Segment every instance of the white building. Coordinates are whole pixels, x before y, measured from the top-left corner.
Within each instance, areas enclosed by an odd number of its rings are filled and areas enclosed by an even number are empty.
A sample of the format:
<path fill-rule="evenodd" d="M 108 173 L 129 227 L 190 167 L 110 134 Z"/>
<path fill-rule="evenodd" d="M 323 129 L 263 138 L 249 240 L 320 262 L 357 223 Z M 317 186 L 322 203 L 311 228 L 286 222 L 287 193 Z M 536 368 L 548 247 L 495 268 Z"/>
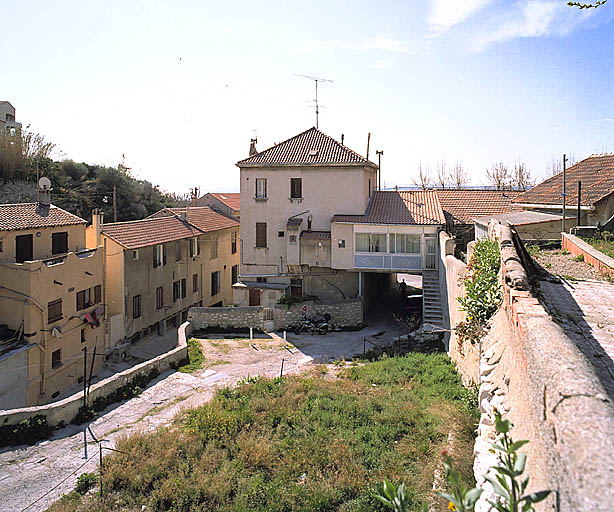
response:
<path fill-rule="evenodd" d="M 0 133 L 14 134 L 17 130 L 21 129 L 21 123 L 15 122 L 15 109 L 9 101 L 0 101 Z"/>

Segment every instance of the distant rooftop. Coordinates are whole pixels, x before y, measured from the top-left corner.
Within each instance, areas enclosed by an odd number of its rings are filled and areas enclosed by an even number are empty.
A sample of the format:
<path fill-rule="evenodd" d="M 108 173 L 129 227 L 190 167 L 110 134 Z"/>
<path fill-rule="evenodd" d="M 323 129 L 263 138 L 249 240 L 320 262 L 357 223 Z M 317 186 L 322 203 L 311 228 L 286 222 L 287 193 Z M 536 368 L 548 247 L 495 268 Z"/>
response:
<path fill-rule="evenodd" d="M 518 196 L 521 192 L 508 190 L 502 191 L 487 189 L 474 189 L 470 188 L 456 189 L 437 189 L 436 192 L 447 220 L 448 224 L 472 224 L 472 218 L 499 214 L 521 209 L 512 205 L 512 200 Z"/>
<path fill-rule="evenodd" d="M 189 207 L 188 222 L 203 232 L 209 232 L 227 228 L 239 226 L 239 221 L 235 218 L 216 211 L 206 206 L 201 207 Z M 181 208 L 165 208 L 149 216 L 148 219 L 175 216 L 175 217 L 185 215 L 187 207 Z"/>
<path fill-rule="evenodd" d="M 80 224 L 86 224 L 85 220 L 67 211 L 52 204 L 47 206 L 36 203 L 20 203 L 16 204 L 0 204 L 0 230 L 14 230 L 73 225 Z"/>
<path fill-rule="evenodd" d="M 305 166 L 336 165 L 358 165 L 376 167 L 378 166 L 324 133 L 313 127 L 285 141 L 238 162 L 236 166 L 241 167 L 298 165 Z"/>
<path fill-rule="evenodd" d="M 234 210 L 240 210 L 240 193 L 209 193 L 214 197 L 226 205 L 230 208 Z"/>
<path fill-rule="evenodd" d="M 514 226 L 535 224 L 545 222 L 558 221 L 562 221 L 562 215 L 538 212 L 529 210 L 525 210 L 521 211 L 516 211 L 474 218 L 472 220 L 476 223 L 486 227 L 493 218 L 504 224 L 509 222 L 510 224 Z M 574 219 L 576 216 L 566 216 L 567 219 Z"/>

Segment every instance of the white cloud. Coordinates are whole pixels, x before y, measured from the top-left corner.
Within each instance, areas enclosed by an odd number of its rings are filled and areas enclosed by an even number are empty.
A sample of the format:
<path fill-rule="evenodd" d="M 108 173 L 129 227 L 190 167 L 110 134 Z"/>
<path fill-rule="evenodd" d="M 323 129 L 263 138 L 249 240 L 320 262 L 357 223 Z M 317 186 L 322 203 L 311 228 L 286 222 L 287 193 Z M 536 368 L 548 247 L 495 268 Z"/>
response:
<path fill-rule="evenodd" d="M 424 44 L 416 42 L 406 41 L 384 37 L 374 37 L 362 42 L 356 43 L 336 41 L 325 41 L 299 48 L 302 50 L 317 50 L 344 49 L 364 51 L 380 51 L 394 53 L 399 53 L 413 55 L 417 54 Z"/>
<path fill-rule="evenodd" d="M 432 0 L 432 5 L 430 14 L 428 20 L 431 26 L 434 31 L 434 35 L 439 35 L 445 32 L 455 25 L 468 19 L 493 0 Z"/>

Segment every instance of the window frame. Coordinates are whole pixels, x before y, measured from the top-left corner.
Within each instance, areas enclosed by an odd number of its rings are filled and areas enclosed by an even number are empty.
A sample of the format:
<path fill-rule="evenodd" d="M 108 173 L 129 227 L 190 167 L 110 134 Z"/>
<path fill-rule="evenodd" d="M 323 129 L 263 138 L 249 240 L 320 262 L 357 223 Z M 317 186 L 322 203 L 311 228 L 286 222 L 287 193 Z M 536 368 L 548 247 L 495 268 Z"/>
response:
<path fill-rule="evenodd" d="M 69 252 L 68 247 L 68 241 L 69 235 L 67 230 L 62 232 L 54 232 L 51 234 L 52 242 L 52 255 L 65 254 Z M 62 236 L 62 238 L 58 242 L 58 236 Z M 62 242 L 62 244 L 58 249 L 58 245 Z M 60 250 L 64 248 L 66 250 Z"/>
<path fill-rule="evenodd" d="M 232 266 L 231 271 L 231 285 L 233 285 L 237 283 L 239 279 L 239 266 L 240 265 L 236 264 Z"/>
<path fill-rule="evenodd" d="M 232 231 L 231 236 L 231 254 L 235 254 L 237 251 L 237 233 L 236 231 Z"/>
<path fill-rule="evenodd" d="M 210 252 L 209 259 L 212 260 L 218 258 L 218 237 L 214 235 L 211 235 L 212 237 L 210 241 L 211 245 L 210 246 Z"/>
<path fill-rule="evenodd" d="M 187 282 L 186 278 L 182 278 L 180 287 L 181 289 L 181 299 L 186 298 L 187 292 Z"/>
<path fill-rule="evenodd" d="M 141 296 L 140 294 L 133 296 L 133 319 L 136 319 L 141 317 L 142 313 L 141 304 L 142 306 L 141 299 L 142 301 Z"/>
<path fill-rule="evenodd" d="M 421 238 L 420 234 L 402 233 L 389 233 L 389 252 L 392 254 L 406 254 L 417 255 L 421 254 Z M 408 243 L 408 239 L 417 239 L 417 245 L 414 245 L 415 241 L 411 243 L 416 250 L 407 251 Z M 399 245 L 399 237 L 402 241 Z M 399 246 L 401 250 L 399 250 Z"/>
<path fill-rule="evenodd" d="M 47 323 L 50 324 L 60 320 L 63 318 L 63 300 L 61 298 L 48 302 L 47 307 Z M 52 309 L 53 307 L 59 308 L 59 311 L 54 311 L 55 315 L 51 315 Z"/>
<path fill-rule="evenodd" d="M 267 233 L 268 227 L 266 222 L 255 222 L 256 235 L 255 246 L 257 248 L 267 248 Z M 260 228 L 260 234 L 258 233 Z"/>
<path fill-rule="evenodd" d="M 355 252 L 370 253 L 388 253 L 388 238 L 386 233 L 364 233 L 360 232 L 356 233 L 355 242 Z M 367 236 L 366 242 L 367 248 L 363 249 L 364 246 L 363 241 L 359 240 L 359 237 L 364 237 Z M 383 248 L 380 241 L 378 244 L 374 238 L 374 237 L 379 237 L 377 238 L 383 237 Z"/>
<path fill-rule="evenodd" d="M 256 177 L 255 180 L 255 196 L 254 196 L 256 200 L 264 200 L 268 199 L 268 185 L 267 178 L 263 177 Z"/>
<path fill-rule="evenodd" d="M 180 281 L 178 280 L 173 282 L 173 303 L 180 299 L 181 294 Z"/>
<path fill-rule="evenodd" d="M 302 178 L 290 178 L 290 199 L 303 199 L 302 182 Z"/>
<path fill-rule="evenodd" d="M 61 348 L 58 348 L 58 349 L 52 352 L 51 355 L 51 369 L 55 369 L 58 368 L 62 366 L 62 359 Z M 56 356 L 57 353 L 57 358 Z"/>
<path fill-rule="evenodd" d="M 192 284 L 193 292 L 191 293 L 195 293 L 199 291 L 199 285 L 198 281 L 199 281 L 198 277 L 198 273 L 196 273 L 192 275 Z"/>
<path fill-rule="evenodd" d="M 160 310 L 163 309 L 164 305 L 164 290 L 162 286 L 156 288 L 156 310 Z"/>
<path fill-rule="evenodd" d="M 211 295 L 212 297 L 220 293 L 221 286 L 220 279 L 220 271 L 219 270 L 211 272 Z"/>

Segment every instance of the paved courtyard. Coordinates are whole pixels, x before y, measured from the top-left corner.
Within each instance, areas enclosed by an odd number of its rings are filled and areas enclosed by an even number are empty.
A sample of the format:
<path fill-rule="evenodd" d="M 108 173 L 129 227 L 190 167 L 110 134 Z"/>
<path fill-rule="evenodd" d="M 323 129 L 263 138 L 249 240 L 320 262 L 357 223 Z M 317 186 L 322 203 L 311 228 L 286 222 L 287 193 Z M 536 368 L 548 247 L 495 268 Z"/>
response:
<path fill-rule="evenodd" d="M 598 376 L 611 398 L 614 399 L 614 284 L 602 281 L 568 281 L 564 279 L 559 283 L 541 281 L 540 286 L 550 313 L 561 326 L 595 368 Z"/>

